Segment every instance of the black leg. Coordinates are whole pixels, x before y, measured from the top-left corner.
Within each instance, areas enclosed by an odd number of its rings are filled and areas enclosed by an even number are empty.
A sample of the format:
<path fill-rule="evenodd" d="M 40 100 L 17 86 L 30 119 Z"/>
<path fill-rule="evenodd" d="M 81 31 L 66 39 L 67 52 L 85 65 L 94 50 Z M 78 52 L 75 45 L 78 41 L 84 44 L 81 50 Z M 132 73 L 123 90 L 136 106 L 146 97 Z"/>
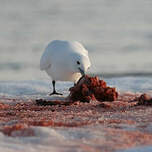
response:
<path fill-rule="evenodd" d="M 56 92 L 55 87 L 55 81 L 53 79 L 52 83 L 53 87 L 53 92 Z"/>
<path fill-rule="evenodd" d="M 53 87 L 53 91 L 50 95 L 50 96 L 55 94 L 58 95 L 63 95 L 63 94 L 56 92 L 55 87 L 55 80 L 53 80 L 52 83 Z"/>

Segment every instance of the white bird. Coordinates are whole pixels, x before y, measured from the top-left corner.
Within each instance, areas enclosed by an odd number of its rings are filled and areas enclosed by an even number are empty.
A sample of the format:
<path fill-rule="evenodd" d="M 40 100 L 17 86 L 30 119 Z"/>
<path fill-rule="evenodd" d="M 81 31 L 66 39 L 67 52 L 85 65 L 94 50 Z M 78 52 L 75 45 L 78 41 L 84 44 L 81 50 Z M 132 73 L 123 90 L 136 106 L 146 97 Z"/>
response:
<path fill-rule="evenodd" d="M 79 80 L 82 75 L 85 75 L 86 72 L 91 65 L 90 60 L 88 55 L 88 51 L 83 47 L 83 45 L 76 41 L 69 42 L 71 41 L 53 40 L 55 41 L 50 42 L 46 48 L 40 60 L 40 69 L 46 71 L 46 72 L 52 79 L 53 91 L 50 95 L 56 94 L 58 95 L 62 95 L 61 93 L 57 93 L 55 89 L 55 82 L 59 80 L 60 81 L 72 81 L 75 83 Z"/>

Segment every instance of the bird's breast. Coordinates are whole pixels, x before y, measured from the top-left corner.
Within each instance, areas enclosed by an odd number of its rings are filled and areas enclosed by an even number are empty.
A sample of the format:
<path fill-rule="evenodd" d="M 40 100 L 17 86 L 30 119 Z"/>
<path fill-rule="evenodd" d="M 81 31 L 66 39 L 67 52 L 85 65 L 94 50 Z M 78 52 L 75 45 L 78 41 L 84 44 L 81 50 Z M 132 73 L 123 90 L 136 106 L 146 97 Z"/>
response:
<path fill-rule="evenodd" d="M 52 65 L 49 69 L 46 70 L 47 74 L 54 80 L 59 81 L 71 81 L 76 82 L 81 76 L 81 74 L 79 73 L 74 73 L 71 71 L 70 70 L 70 69 L 60 66 L 59 67 L 55 66 Z"/>

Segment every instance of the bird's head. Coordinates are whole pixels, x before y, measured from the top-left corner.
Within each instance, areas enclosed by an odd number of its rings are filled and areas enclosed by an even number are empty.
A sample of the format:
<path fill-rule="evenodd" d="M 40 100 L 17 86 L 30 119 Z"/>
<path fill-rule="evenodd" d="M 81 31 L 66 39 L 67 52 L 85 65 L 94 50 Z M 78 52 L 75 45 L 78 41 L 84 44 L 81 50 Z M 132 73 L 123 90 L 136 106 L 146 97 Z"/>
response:
<path fill-rule="evenodd" d="M 73 63 L 72 67 L 75 67 L 73 69 L 74 71 L 72 72 L 77 73 L 81 73 L 82 76 L 86 74 L 87 70 L 89 69 L 91 65 L 90 60 L 88 56 L 84 55 L 75 54 L 73 57 L 74 57 L 73 60 L 72 64 Z"/>

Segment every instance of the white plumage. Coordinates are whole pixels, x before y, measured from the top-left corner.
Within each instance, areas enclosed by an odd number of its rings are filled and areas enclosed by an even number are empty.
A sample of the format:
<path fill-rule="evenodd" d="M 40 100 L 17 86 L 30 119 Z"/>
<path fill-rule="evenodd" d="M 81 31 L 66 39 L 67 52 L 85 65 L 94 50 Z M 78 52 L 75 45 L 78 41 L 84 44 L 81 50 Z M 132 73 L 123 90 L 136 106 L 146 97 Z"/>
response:
<path fill-rule="evenodd" d="M 67 41 L 55 40 L 51 42 L 50 42 L 46 48 L 40 60 L 40 69 L 46 71 L 47 73 L 52 79 L 54 81 L 60 80 L 61 81 L 70 81 L 77 82 L 81 75 L 86 72 L 91 65 L 88 55 L 88 51 L 83 47 L 83 45 L 78 42 L 74 41 L 73 42 Z"/>

